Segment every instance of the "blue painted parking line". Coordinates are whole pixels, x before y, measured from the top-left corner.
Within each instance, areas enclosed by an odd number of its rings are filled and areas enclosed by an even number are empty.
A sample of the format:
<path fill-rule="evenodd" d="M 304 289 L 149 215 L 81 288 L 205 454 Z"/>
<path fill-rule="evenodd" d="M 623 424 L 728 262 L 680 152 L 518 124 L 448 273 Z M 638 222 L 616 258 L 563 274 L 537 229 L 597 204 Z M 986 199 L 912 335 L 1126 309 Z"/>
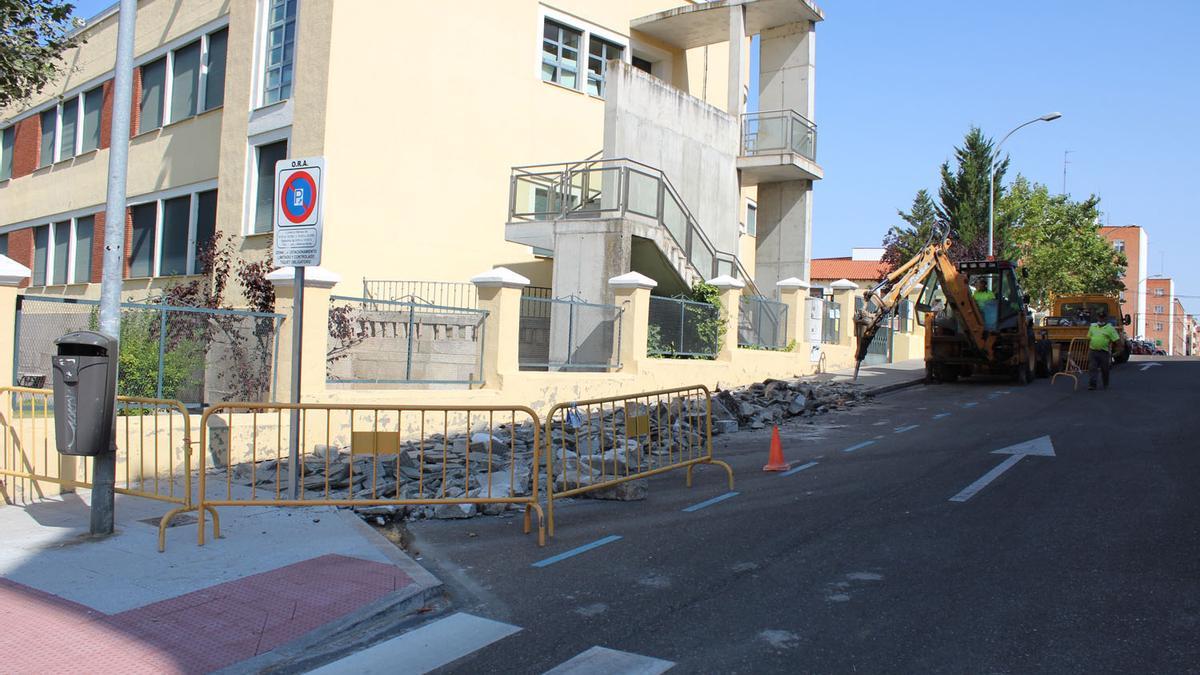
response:
<path fill-rule="evenodd" d="M 962 404 L 962 407 L 967 408 L 972 408 L 977 406 L 979 402 L 975 402 L 973 401 L 971 402 L 967 402 Z"/>
<path fill-rule="evenodd" d="M 542 568 L 599 547 L 622 539 L 622 537 L 617 535 L 611 535 L 578 547 L 557 555 L 535 562 L 531 566 L 538 568 Z"/>
<path fill-rule="evenodd" d="M 741 493 L 737 492 L 729 492 L 683 509 L 681 510 L 685 512 L 693 512 L 707 507 L 736 496 Z"/>
<path fill-rule="evenodd" d="M 898 434 L 907 432 L 920 426 L 919 424 L 913 424 L 911 425 L 903 426 L 895 428 L 894 432 Z"/>
<path fill-rule="evenodd" d="M 781 476 L 789 476 L 809 468 L 818 464 L 818 462 L 814 461 L 799 466 L 791 469 L 782 473 Z"/>
<path fill-rule="evenodd" d="M 869 440 L 851 446 L 842 450 L 842 452 L 847 453 L 855 451 L 871 445 L 875 444 L 875 440 Z"/>
<path fill-rule="evenodd" d="M 934 415 L 932 419 L 937 420 L 939 420 L 947 417 L 951 415 L 952 414 L 948 412 L 945 412 Z"/>

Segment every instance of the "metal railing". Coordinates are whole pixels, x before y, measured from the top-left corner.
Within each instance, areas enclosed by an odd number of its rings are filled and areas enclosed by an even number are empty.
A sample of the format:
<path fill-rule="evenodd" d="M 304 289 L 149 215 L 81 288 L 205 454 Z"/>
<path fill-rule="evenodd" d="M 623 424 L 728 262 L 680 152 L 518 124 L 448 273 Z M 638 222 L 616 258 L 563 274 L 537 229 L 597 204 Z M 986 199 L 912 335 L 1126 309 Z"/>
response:
<path fill-rule="evenodd" d="M 542 318 L 548 319 L 550 315 L 550 305 L 539 301 L 552 298 L 552 289 L 545 287 L 536 287 L 528 286 L 522 288 L 522 295 L 519 314 L 521 317 Z"/>
<path fill-rule="evenodd" d="M 742 114 L 742 156 L 752 156 L 766 154 L 778 154 L 788 152 L 798 154 L 815 162 L 817 134 L 816 124 L 791 109 Z"/>
<path fill-rule="evenodd" d="M 821 343 L 836 344 L 840 342 L 840 330 L 841 310 L 840 303 L 832 301 L 824 300 L 822 311 L 822 324 Z"/>
<path fill-rule="evenodd" d="M 727 463 L 714 458 L 712 442 L 711 395 L 706 386 L 696 386 L 558 404 L 546 416 L 545 455 L 548 534 L 555 533 L 554 500 L 597 490 L 617 488 L 620 484 L 677 469 L 686 469 L 686 485 L 691 488 L 693 468 L 698 464 L 719 465 L 727 472 L 729 490 L 734 488 L 734 473 Z"/>
<path fill-rule="evenodd" d="M 363 279 L 363 295 L 365 299 L 384 301 L 406 301 L 421 302 L 433 305 L 474 309 L 478 307 L 477 291 L 474 285 L 469 282 L 451 282 L 408 280 Z"/>
<path fill-rule="evenodd" d="M 619 348 L 621 336 L 623 310 L 619 306 L 586 302 L 576 298 L 557 299 L 523 296 L 519 324 L 518 357 L 519 367 L 524 370 L 597 371 L 620 369 Z"/>
<path fill-rule="evenodd" d="M 285 315 L 248 311 L 127 302 L 121 304 L 121 351 L 118 390 L 120 395 L 176 400 L 195 406 L 215 401 L 268 399 L 275 388 L 278 352 L 278 330 Z M 90 299 L 18 295 L 14 352 L 14 374 L 18 383 L 43 384 L 48 381 L 51 358 L 56 352 L 54 340 L 69 332 L 99 328 L 99 301 Z"/>
<path fill-rule="evenodd" d="M 419 302 L 333 296 L 330 300 L 326 365 L 328 382 L 346 384 L 453 384 L 470 385 L 483 383 L 484 336 L 488 312 L 479 309 L 433 305 Z"/>
<path fill-rule="evenodd" d="M 513 167 L 510 181 L 509 222 L 525 222 L 543 220 L 615 218 L 632 216 L 651 220 L 664 229 L 686 257 L 687 262 L 701 278 L 707 280 L 725 274 L 744 281 L 753 293 L 759 294 L 751 276 L 734 253 L 719 251 L 704 232 L 670 180 L 661 170 L 627 158 L 616 158 Z"/>
<path fill-rule="evenodd" d="M 654 356 L 715 358 L 719 350 L 721 338 L 725 327 L 720 315 L 720 308 L 714 305 L 682 298 L 650 297 L 647 354 Z"/>
<path fill-rule="evenodd" d="M 739 313 L 738 342 L 739 346 L 775 350 L 784 349 L 787 345 L 787 326 L 788 308 L 787 304 L 758 296 L 741 295 L 739 299 Z"/>
<path fill-rule="evenodd" d="M 480 511 L 497 515 L 510 508 L 524 508 L 524 533 L 531 533 L 531 515 L 538 515 L 538 543 L 543 546 L 545 530 L 540 502 L 541 422 L 536 412 L 524 406 L 438 406 L 226 403 L 206 409 L 200 422 L 199 502 L 200 512 L 199 545 L 205 544 L 204 515 L 214 507 L 253 506 L 391 506 L 403 511 L 421 509 L 431 517 L 443 508 L 460 518 Z M 300 411 L 295 441 L 299 456 L 294 468 L 289 461 L 293 439 L 289 421 L 293 411 Z"/>
<path fill-rule="evenodd" d="M 173 519 L 182 513 L 195 510 L 191 423 L 189 412 L 180 401 L 138 397 L 118 396 L 115 428 L 116 452 L 115 493 L 175 504 L 159 521 L 158 550 L 165 550 L 165 531 Z M 93 485 L 88 457 L 61 455 L 57 450 L 53 390 L 18 387 L 0 387 L 0 476 L 4 477 L 4 498 L 11 503 L 29 503 L 45 496 L 42 483 L 54 484 L 66 489 L 91 489 Z M 213 511 L 213 536 L 219 536 L 219 520 Z"/>

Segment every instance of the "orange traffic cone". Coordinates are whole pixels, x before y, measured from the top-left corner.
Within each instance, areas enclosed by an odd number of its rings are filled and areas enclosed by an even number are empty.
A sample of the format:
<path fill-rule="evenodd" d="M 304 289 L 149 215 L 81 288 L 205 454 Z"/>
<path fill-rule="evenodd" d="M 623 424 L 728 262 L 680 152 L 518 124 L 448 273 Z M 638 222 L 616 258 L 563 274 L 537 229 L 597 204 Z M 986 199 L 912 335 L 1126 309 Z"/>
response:
<path fill-rule="evenodd" d="M 785 461 L 782 449 L 778 426 L 776 425 L 773 429 L 772 437 L 770 447 L 769 461 L 763 468 L 764 471 L 784 471 L 790 469 L 790 464 Z"/>

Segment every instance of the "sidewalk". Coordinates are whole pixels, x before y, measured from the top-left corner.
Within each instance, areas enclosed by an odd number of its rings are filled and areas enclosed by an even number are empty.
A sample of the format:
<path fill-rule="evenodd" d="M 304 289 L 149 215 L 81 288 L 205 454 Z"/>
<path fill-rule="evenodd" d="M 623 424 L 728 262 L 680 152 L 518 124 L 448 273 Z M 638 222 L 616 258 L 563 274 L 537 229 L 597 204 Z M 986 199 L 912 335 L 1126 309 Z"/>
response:
<path fill-rule="evenodd" d="M 911 359 L 894 363 L 874 365 L 863 365 L 859 373 L 858 382 L 867 388 L 868 393 L 875 395 L 923 383 L 925 374 L 925 363 L 923 359 Z M 841 382 L 853 380 L 855 369 L 851 368 L 834 371 L 830 373 L 814 375 L 809 378 L 815 381 L 828 381 Z"/>
<path fill-rule="evenodd" d="M 397 621 L 439 593 L 440 582 L 353 514 L 328 507 L 293 509 L 237 507 L 221 509 L 222 538 L 196 546 L 196 523 L 189 513 L 184 524 L 168 529 L 167 552 L 157 553 L 157 519 L 170 505 L 117 495 L 117 534 L 98 541 L 87 540 L 87 491 L 26 506 L 0 506 L 0 623 L 6 627 L 0 634 L 5 673 L 38 673 L 81 668 L 101 672 L 207 673 L 261 655 L 319 630 L 332 631 L 356 617 L 388 611 Z"/>

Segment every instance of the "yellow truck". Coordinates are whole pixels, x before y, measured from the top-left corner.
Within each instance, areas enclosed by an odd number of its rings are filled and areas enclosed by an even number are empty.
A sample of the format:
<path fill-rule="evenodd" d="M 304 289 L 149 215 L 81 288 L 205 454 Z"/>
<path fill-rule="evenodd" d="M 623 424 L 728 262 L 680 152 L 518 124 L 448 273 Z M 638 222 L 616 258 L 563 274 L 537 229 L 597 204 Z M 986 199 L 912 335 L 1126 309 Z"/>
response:
<path fill-rule="evenodd" d="M 1041 326 L 1037 329 L 1036 344 L 1039 357 L 1038 370 L 1042 373 L 1054 373 L 1063 369 L 1071 340 L 1077 338 L 1087 338 L 1089 325 L 1102 315 L 1107 316 L 1107 321 L 1117 329 L 1120 339 L 1113 347 L 1113 363 L 1127 362 L 1131 353 L 1131 346 L 1123 327 L 1131 323 L 1130 316 L 1122 313 L 1119 298 L 1098 294 L 1056 296 L 1052 298 L 1050 315 L 1044 318 Z"/>

